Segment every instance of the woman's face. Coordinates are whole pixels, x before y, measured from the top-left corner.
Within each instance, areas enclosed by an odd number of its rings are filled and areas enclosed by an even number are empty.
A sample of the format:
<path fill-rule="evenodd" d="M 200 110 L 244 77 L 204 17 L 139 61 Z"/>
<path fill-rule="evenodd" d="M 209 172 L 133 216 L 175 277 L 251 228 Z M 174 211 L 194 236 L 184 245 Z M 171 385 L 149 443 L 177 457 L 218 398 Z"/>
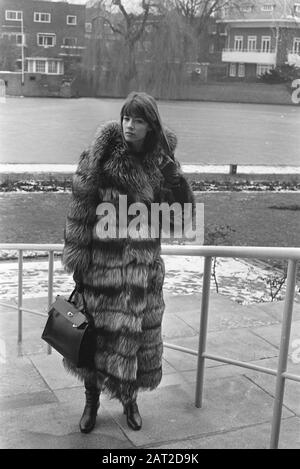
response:
<path fill-rule="evenodd" d="M 123 134 L 126 142 L 131 143 L 138 148 L 142 145 L 147 133 L 151 130 L 149 125 L 143 118 L 135 116 L 136 117 L 125 115 L 123 117 L 122 124 Z"/>

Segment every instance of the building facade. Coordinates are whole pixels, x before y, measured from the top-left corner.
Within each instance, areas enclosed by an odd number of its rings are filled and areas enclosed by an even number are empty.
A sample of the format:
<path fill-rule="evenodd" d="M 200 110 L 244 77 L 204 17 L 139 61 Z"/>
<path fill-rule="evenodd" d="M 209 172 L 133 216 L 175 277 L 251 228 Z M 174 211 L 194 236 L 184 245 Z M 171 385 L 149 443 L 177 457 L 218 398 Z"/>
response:
<path fill-rule="evenodd" d="M 221 62 L 227 64 L 227 76 L 233 80 L 256 80 L 258 76 L 278 65 L 288 64 L 300 67 L 300 3 L 292 0 L 258 0 L 252 1 L 246 0 L 241 2 L 239 8 L 227 8 L 222 11 L 222 17 L 217 20 L 217 24 L 224 27 L 226 42 L 221 54 Z"/>
<path fill-rule="evenodd" d="M 57 2 L 38 0 L 0 0 L 0 44 L 2 55 L 11 56 L 12 60 L 5 61 L 0 57 L 2 70 L 21 74 L 21 79 L 23 86 L 26 80 L 37 80 L 40 74 L 45 84 L 49 80 L 53 83 L 53 77 L 68 77 L 77 64 L 81 62 L 83 52 L 85 48 L 85 6 L 73 4 L 61 1 Z M 6 67 L 9 62 L 9 71 Z"/>

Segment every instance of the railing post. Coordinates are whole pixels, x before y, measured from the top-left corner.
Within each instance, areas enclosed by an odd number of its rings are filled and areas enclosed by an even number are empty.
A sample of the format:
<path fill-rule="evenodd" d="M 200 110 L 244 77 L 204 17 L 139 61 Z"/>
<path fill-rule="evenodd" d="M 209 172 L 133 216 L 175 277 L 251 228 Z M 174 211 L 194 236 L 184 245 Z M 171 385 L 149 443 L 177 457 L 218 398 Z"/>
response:
<path fill-rule="evenodd" d="M 270 448 L 275 450 L 278 446 L 282 411 L 285 382 L 285 376 L 282 375 L 286 370 L 287 364 L 292 316 L 295 290 L 297 261 L 293 260 L 289 260 L 288 266 L 287 283 L 281 333 L 281 339 L 278 364 L 275 395 L 273 410 L 273 413 Z"/>
<path fill-rule="evenodd" d="M 199 336 L 198 355 L 196 383 L 195 404 L 196 407 L 202 407 L 203 384 L 204 378 L 204 369 L 205 359 L 203 355 L 205 351 L 206 345 L 207 330 L 208 318 L 208 313 L 210 290 L 210 281 L 211 275 L 212 257 L 205 257 L 203 275 L 203 284 L 202 291 L 201 308 L 200 327 Z"/>
<path fill-rule="evenodd" d="M 22 317 L 23 295 L 23 250 L 19 249 L 18 262 L 18 344 L 22 344 Z"/>
<path fill-rule="evenodd" d="M 48 312 L 53 301 L 53 283 L 54 263 L 54 251 L 49 250 L 49 259 L 48 278 Z M 47 353 L 50 354 L 52 353 L 52 349 L 50 345 L 48 343 L 47 349 Z"/>

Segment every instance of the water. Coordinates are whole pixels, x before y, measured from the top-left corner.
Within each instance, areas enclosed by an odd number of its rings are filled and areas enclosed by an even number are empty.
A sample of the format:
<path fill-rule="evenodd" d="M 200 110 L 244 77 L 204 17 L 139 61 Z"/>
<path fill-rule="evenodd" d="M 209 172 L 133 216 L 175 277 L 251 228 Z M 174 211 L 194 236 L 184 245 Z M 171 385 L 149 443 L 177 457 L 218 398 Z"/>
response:
<path fill-rule="evenodd" d="M 176 155 L 183 164 L 218 165 L 226 165 L 233 163 L 244 165 L 280 165 L 299 166 L 300 130 L 300 108 L 295 106 L 261 105 L 230 103 L 159 101 L 159 108 L 164 121 L 177 134 L 179 141 Z M 98 126 L 107 120 L 119 118 L 119 113 L 123 100 L 117 99 L 97 99 L 91 98 L 69 99 L 43 98 L 17 98 L 7 97 L 5 103 L 0 103 L 0 163 L 76 164 L 81 151 L 89 144 Z"/>

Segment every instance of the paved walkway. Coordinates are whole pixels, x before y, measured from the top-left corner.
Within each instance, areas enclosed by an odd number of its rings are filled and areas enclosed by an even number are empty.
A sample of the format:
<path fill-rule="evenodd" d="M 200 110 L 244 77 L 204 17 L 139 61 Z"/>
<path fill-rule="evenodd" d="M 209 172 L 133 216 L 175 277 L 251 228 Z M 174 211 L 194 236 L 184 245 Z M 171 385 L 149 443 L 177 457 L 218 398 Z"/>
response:
<path fill-rule="evenodd" d="M 49 356 L 46 352 L 47 346 L 40 338 L 45 320 L 40 317 L 24 313 L 23 345 L 17 347 L 17 311 L 1 307 L 0 312 L 0 448 L 77 448 L 117 449 L 132 448 L 165 449 L 240 448 L 269 448 L 275 385 L 275 377 L 247 369 L 206 360 L 204 396 L 203 408 L 199 409 L 194 406 L 196 366 L 196 357 L 165 347 L 163 364 L 164 374 L 162 382 L 157 391 L 140 393 L 139 405 L 143 421 L 143 429 L 137 433 L 128 428 L 120 404 L 103 395 L 95 429 L 88 435 L 81 434 L 78 428 L 78 422 L 84 406 L 84 392 L 82 384 L 65 372 L 59 355 L 55 351 Z M 242 306 L 212 291 L 210 305 L 207 346 L 208 352 L 273 368 L 277 368 L 281 320 L 283 308 L 282 302 L 247 306 Z M 200 294 L 175 296 L 165 293 L 166 310 L 163 325 L 164 341 L 196 349 L 198 341 Z M 280 448 L 300 448 L 300 383 L 287 380 L 280 437 Z M 289 354 L 288 371 L 300 375 L 300 304 L 295 304 Z M 46 299 L 29 299 L 24 301 L 27 307 L 45 311 Z"/>

